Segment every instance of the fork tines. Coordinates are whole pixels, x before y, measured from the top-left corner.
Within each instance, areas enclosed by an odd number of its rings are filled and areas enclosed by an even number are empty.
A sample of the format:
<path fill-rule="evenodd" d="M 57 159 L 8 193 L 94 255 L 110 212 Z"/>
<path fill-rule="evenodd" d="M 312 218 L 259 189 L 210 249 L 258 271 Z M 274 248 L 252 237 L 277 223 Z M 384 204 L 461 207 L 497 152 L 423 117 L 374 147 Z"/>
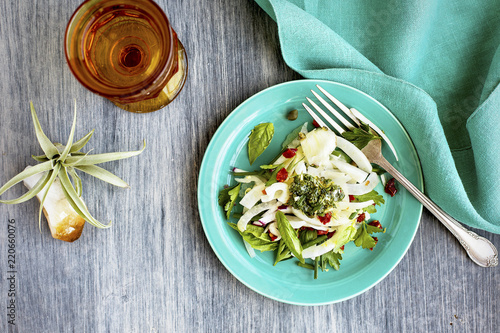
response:
<path fill-rule="evenodd" d="M 310 90 L 318 100 L 337 120 L 349 130 L 352 130 L 357 127 L 361 126 L 361 122 L 369 125 L 371 129 L 381 136 L 383 140 L 387 143 L 397 159 L 397 155 L 394 147 L 383 131 L 369 120 L 357 110 L 353 108 L 349 108 L 333 96 L 320 86 L 316 85 L 319 90 L 351 120 L 356 125 L 354 125 L 339 112 L 334 108 L 321 96 L 313 90 Z M 308 97 L 306 97 L 307 100 L 311 105 L 331 126 L 340 136 L 344 132 L 346 130 L 330 117 L 321 107 Z M 305 109 L 321 127 L 328 127 L 322 119 L 306 104 L 302 102 L 302 104 Z"/>
<path fill-rule="evenodd" d="M 310 90 L 313 94 L 324 107 L 350 131 L 356 127 L 350 122 L 335 109 L 322 97 L 318 93 L 313 90 Z M 346 115 L 358 126 L 360 125 L 359 121 L 350 109 L 325 90 L 321 86 L 317 85 L 318 89 L 331 101 Z M 312 106 L 335 130 L 339 135 L 346 131 L 335 121 L 319 106 L 312 100 L 308 97 L 306 97 L 307 100 Z M 306 110 L 320 126 L 324 127 L 328 127 L 315 113 L 307 104 L 303 103 L 302 104 Z"/>

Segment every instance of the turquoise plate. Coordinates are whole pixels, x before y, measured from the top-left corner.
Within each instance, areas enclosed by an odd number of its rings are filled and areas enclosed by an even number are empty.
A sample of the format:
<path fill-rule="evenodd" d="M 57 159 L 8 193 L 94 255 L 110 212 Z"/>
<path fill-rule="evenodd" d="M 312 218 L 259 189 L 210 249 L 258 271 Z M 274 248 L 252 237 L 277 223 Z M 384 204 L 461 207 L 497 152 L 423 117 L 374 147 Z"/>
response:
<path fill-rule="evenodd" d="M 251 259 L 239 234 L 228 225 L 223 210 L 218 204 L 218 192 L 227 184 L 234 185 L 230 170 L 234 167 L 251 170 L 269 162 L 281 149 L 281 145 L 287 134 L 304 122 L 312 120 L 301 105 L 307 95 L 314 100 L 311 90 L 319 84 L 347 106 L 354 107 L 385 131 L 397 151 L 399 158 L 398 162 L 384 144 L 384 156 L 418 188 L 423 190 L 423 180 L 418 157 L 410 138 L 400 123 L 383 105 L 364 93 L 351 87 L 330 81 L 310 80 L 298 80 L 277 85 L 261 91 L 238 106 L 219 127 L 207 148 L 201 167 L 198 182 L 198 206 L 203 227 L 207 238 L 218 258 L 229 271 L 244 284 L 255 291 L 274 300 L 297 305 L 319 305 L 339 302 L 363 293 L 387 276 L 404 256 L 414 237 L 421 217 L 422 205 L 400 186 L 399 191 L 394 197 L 387 196 L 379 184 L 378 192 L 384 195 L 386 203 L 371 218 L 380 220 L 388 232 L 377 235 L 379 242 L 373 251 L 356 247 L 352 242 L 346 246 L 339 270 L 319 271 L 316 281 L 311 270 L 299 267 L 294 258 L 274 265 L 274 253 L 256 251 L 257 255 Z M 275 134 L 270 146 L 250 168 L 247 149 L 248 136 L 254 126 L 263 122 L 272 122 L 275 127 Z M 299 109 L 299 118 L 294 121 L 287 120 L 286 114 L 293 109 Z"/>

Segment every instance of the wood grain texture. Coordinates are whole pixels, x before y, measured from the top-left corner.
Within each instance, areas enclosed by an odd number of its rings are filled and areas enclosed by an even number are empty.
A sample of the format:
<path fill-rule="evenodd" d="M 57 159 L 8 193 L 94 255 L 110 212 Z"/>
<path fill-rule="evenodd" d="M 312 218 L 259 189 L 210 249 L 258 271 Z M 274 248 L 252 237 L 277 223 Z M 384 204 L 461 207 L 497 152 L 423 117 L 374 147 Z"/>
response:
<path fill-rule="evenodd" d="M 37 224 L 38 203 L 34 200 L 16 206 L 0 205 L 0 292 L 0 332 L 374 332 L 496 332 L 500 324 L 498 314 L 500 278 L 499 268 L 485 269 L 473 264 L 453 237 L 425 211 L 414 243 L 398 266 L 380 283 L 364 294 L 339 304 L 313 307 L 292 306 L 268 299 L 250 290 L 233 277 L 218 260 L 205 237 L 198 217 L 196 192 L 199 167 L 210 138 L 228 114 L 245 99 L 266 87 L 300 77 L 286 66 L 281 56 L 275 23 L 252 1 L 217 0 L 213 1 L 181 0 L 157 1 L 165 10 L 187 51 L 189 62 L 189 78 L 180 96 L 164 110 L 149 114 L 129 114 L 83 88 L 70 73 L 64 58 L 63 37 L 66 24 L 80 0 L 0 1 L 0 165 L 0 183 L 4 183 L 30 162 L 30 154 L 40 154 L 29 115 L 29 100 L 33 101 L 44 129 L 54 141 L 65 141 L 70 130 L 73 98 L 79 106 L 77 136 L 82 136 L 94 127 L 96 132 L 88 145 L 95 153 L 139 148 L 144 138 L 149 146 L 140 157 L 106 164 L 106 168 L 124 178 L 132 186 L 129 190 L 118 189 L 84 175 L 84 197 L 92 213 L 102 221 L 114 221 L 112 229 L 100 230 L 87 225 L 81 238 L 73 244 L 53 240 L 45 223 L 40 234 Z M 8 325 L 6 318 L 7 290 L 7 219 L 16 219 L 17 269 L 16 326 Z M 500 236 L 478 231 L 499 247 Z M 9 193 L 9 197 L 19 196 L 24 190 L 19 186 Z"/>

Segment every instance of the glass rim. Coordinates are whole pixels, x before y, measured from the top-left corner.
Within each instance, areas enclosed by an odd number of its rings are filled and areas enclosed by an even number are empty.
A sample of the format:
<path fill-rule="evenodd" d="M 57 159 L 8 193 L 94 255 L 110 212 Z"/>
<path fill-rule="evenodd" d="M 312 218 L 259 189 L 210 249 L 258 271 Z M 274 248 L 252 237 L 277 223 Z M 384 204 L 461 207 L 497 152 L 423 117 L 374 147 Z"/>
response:
<path fill-rule="evenodd" d="M 136 97 L 140 99 L 145 96 L 152 97 L 163 89 L 168 81 L 168 75 L 173 68 L 175 53 L 175 42 L 176 36 L 165 13 L 157 3 L 151 0 L 135 0 L 130 2 L 130 4 L 140 8 L 141 3 L 146 3 L 154 8 L 161 19 L 155 21 L 164 26 L 168 36 L 169 43 L 166 43 L 165 48 L 169 50 L 165 59 L 151 75 L 143 81 L 135 85 L 122 88 L 115 88 L 107 85 L 101 81 L 97 80 L 90 75 L 86 76 L 82 75 L 74 66 L 75 64 L 81 66 L 82 71 L 88 71 L 84 63 L 81 44 L 74 46 L 75 43 L 70 42 L 72 33 L 80 20 L 84 19 L 83 35 L 88 26 L 92 23 L 91 17 L 93 13 L 102 8 L 106 8 L 116 4 L 124 4 L 126 0 L 86 0 L 75 9 L 66 26 L 64 41 L 64 48 L 67 64 L 75 78 L 86 88 L 92 92 L 111 100 L 129 102 Z M 92 78 L 88 82 L 84 78 Z"/>

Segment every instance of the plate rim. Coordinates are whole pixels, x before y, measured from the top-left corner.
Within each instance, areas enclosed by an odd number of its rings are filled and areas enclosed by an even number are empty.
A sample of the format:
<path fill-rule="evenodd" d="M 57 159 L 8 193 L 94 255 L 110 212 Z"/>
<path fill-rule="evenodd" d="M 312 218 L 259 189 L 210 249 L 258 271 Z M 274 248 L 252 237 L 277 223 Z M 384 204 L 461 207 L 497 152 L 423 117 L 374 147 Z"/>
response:
<path fill-rule="evenodd" d="M 418 153 L 412 140 L 408 133 L 397 117 L 386 107 L 380 102 L 373 97 L 362 91 L 354 87 L 339 82 L 319 79 L 299 79 L 284 82 L 270 86 L 259 91 L 244 100 L 230 112 L 217 128 L 210 140 L 205 150 L 198 174 L 197 187 L 197 203 L 198 211 L 204 234 L 217 258 L 228 271 L 241 283 L 253 291 L 261 295 L 276 301 L 293 305 L 308 306 L 315 306 L 332 304 L 342 302 L 360 295 L 372 288 L 386 278 L 396 267 L 405 256 L 414 240 L 420 226 L 423 209 L 423 205 L 418 203 L 418 211 L 415 217 L 419 216 L 415 228 L 410 240 L 402 253 L 393 265 L 375 281 L 365 288 L 357 292 L 341 298 L 329 301 L 315 302 L 303 302 L 280 298 L 274 295 L 261 291 L 240 277 L 221 256 L 214 246 L 214 242 L 207 232 L 207 224 L 203 217 L 200 197 L 202 194 L 201 174 L 206 173 L 208 155 L 207 153 L 211 151 L 215 142 L 219 135 L 221 129 L 235 117 L 246 104 L 271 90 L 281 88 L 288 85 L 305 84 L 310 83 L 319 84 L 323 83 L 341 86 L 364 96 L 379 105 L 400 127 L 418 161 L 416 165 L 417 176 L 419 183 L 415 185 L 423 192 L 424 186 L 424 179 L 421 164 Z"/>

